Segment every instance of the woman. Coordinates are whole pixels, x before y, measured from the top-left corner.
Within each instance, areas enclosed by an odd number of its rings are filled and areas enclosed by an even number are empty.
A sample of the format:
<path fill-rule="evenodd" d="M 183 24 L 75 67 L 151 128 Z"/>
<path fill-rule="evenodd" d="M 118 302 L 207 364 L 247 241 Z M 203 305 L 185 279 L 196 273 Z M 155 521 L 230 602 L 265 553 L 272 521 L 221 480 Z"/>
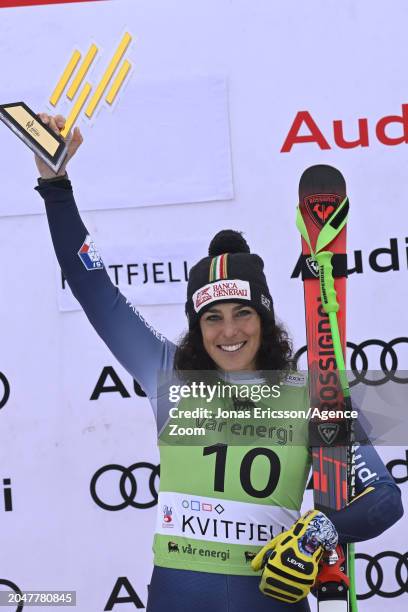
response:
<path fill-rule="evenodd" d="M 267 409 L 307 406 L 307 390 L 300 377 L 261 375 L 259 370 L 289 370 L 291 352 L 286 333 L 276 324 L 272 300 L 263 271 L 262 258 L 251 253 L 243 237 L 235 231 L 220 232 L 211 242 L 209 256 L 198 262 L 189 273 L 186 308 L 190 330 L 177 348 L 152 328 L 111 282 L 98 255 L 94 252 L 92 262 L 84 262 L 80 255 L 91 240 L 78 214 L 65 167 L 83 140 L 77 127 L 68 145 L 67 161 L 56 176 L 39 158 L 35 159 L 41 176 L 37 189 L 44 199 L 53 242 L 61 268 L 91 323 L 119 361 L 142 386 L 150 400 L 155 413 L 160 440 L 161 476 L 155 543 L 155 565 L 149 592 L 148 611 L 153 612 L 194 609 L 198 612 L 247 611 L 309 611 L 306 596 L 313 581 L 302 580 L 308 585 L 299 588 L 299 559 L 309 554 L 314 577 L 323 549 L 332 547 L 337 537 L 344 543 L 368 539 L 382 532 L 402 516 L 400 493 L 372 446 L 359 449 L 365 478 L 357 472 L 356 489 L 359 496 L 350 506 L 327 517 L 313 513 L 302 518 L 299 526 L 299 510 L 310 466 L 309 452 L 304 438 L 290 445 L 295 434 L 302 435 L 305 426 L 281 419 L 271 422 Z M 289 532 L 297 554 L 283 570 L 276 566 L 276 551 L 288 538 Z M 184 382 L 200 384 L 199 370 L 210 371 L 198 399 L 182 392 Z M 57 132 L 64 127 L 64 117 L 41 114 L 41 119 Z M 317 544 L 309 550 L 301 538 L 312 525 Z M 181 424 L 187 432 L 192 422 L 199 423 L 201 432 L 185 436 L 176 433 Z M 157 375 L 160 370 L 166 375 L 166 393 Z M 261 383 L 268 382 L 269 394 L 261 397 Z M 251 397 L 240 397 L 240 390 L 245 387 L 251 391 Z M 268 559 L 259 589 L 259 573 Z M 257 410 L 261 415 L 255 424 L 253 416 Z M 386 499 L 387 513 L 381 510 Z"/>

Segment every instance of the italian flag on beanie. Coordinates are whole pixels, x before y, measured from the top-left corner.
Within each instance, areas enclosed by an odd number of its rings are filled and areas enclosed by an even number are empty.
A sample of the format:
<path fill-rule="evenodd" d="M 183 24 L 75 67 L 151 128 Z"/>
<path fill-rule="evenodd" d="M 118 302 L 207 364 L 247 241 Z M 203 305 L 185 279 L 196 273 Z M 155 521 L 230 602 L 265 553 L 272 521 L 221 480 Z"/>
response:
<path fill-rule="evenodd" d="M 190 269 L 187 291 L 186 311 L 190 328 L 195 324 L 206 310 L 216 303 L 233 302 L 243 303 L 253 307 L 262 317 L 274 320 L 273 302 L 263 270 L 264 266 L 263 260 L 257 254 L 251 254 L 248 244 L 240 232 L 232 230 L 222 230 L 212 240 L 209 247 L 209 256 L 202 259 Z"/>

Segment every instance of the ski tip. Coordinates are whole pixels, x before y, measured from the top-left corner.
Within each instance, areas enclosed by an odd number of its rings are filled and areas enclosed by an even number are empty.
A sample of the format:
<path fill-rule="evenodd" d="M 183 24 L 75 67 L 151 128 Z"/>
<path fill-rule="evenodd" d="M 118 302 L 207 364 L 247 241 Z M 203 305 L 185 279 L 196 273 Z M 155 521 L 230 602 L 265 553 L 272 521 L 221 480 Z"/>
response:
<path fill-rule="evenodd" d="M 346 185 L 344 177 L 338 169 L 332 166 L 321 164 L 317 165 L 311 166 L 304 171 L 300 179 L 299 186 L 299 197 L 301 201 L 306 196 L 316 194 L 334 193 L 344 198 L 346 195 Z"/>

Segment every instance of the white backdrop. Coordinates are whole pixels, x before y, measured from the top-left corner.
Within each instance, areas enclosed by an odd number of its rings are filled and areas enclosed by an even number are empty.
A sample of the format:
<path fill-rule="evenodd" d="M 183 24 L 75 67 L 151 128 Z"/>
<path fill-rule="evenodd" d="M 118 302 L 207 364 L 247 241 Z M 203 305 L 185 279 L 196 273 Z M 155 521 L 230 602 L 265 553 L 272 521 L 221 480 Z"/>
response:
<path fill-rule="evenodd" d="M 309 164 L 328 163 L 337 166 L 346 177 L 351 204 L 347 245 L 352 263 L 361 255 L 362 267 L 348 277 L 348 338 L 357 344 L 368 339 L 390 340 L 407 336 L 407 180 L 408 135 L 398 144 L 384 144 L 376 136 L 376 123 L 385 116 L 400 115 L 408 99 L 406 83 L 406 25 L 408 9 L 404 0 L 396 0 L 389 6 L 373 0 L 311 0 L 306 4 L 291 0 L 194 0 L 114 0 L 0 9 L 0 46 L 1 102 L 24 99 L 35 108 L 44 105 L 74 47 L 84 50 L 95 40 L 104 51 L 95 71 L 98 76 L 126 28 L 135 38 L 128 55 L 134 65 L 132 75 L 113 112 L 102 108 L 92 126 L 80 123 L 86 140 L 71 165 L 70 173 L 84 220 L 102 254 L 113 254 L 133 249 L 143 263 L 148 248 L 151 261 L 194 261 L 217 230 L 228 227 L 244 230 L 252 250 L 263 255 L 277 314 L 290 330 L 297 349 L 305 343 L 301 280 L 291 278 L 301 247 L 294 221 L 299 175 Z M 137 394 L 132 381 L 105 348 L 80 311 L 61 312 L 60 280 L 39 196 L 32 190 L 37 174 L 29 151 L 0 125 L 0 243 L 1 255 L 0 294 L 0 530 L 2 543 L 0 585 L 5 579 L 25 590 L 76 589 L 79 612 L 133 610 L 145 606 L 151 570 L 151 543 L 156 507 L 106 510 L 91 497 L 90 482 L 95 473 L 105 465 L 157 464 L 154 425 L 148 402 Z M 206 105 L 173 106 L 172 126 L 183 125 L 183 115 L 198 129 L 205 120 L 207 139 L 186 140 L 177 138 L 177 131 L 167 130 L 166 156 L 158 150 L 165 125 L 152 120 L 135 134 L 135 151 L 126 138 L 131 93 L 146 82 L 155 83 L 157 118 L 166 106 L 162 91 L 176 91 L 182 81 L 194 98 L 194 83 L 226 83 L 218 107 L 218 124 Z M 406 517 L 384 535 L 356 548 L 372 556 L 387 550 L 394 556 L 379 560 L 384 569 L 383 592 L 403 592 L 397 597 L 374 596 L 360 602 L 362 612 L 379 610 L 390 601 L 391 610 L 407 609 L 407 567 L 396 577 L 397 556 L 407 552 Z M 175 341 L 186 327 L 182 304 L 166 304 L 166 288 L 173 292 L 168 278 L 158 294 L 152 285 L 148 300 L 141 299 L 142 313 L 159 331 Z M 331 148 L 322 150 L 316 142 L 295 143 L 286 153 L 281 151 L 296 115 L 307 110 Z M 120 504 L 119 472 L 109 471 L 99 477 L 95 491 L 104 504 Z M 368 146 L 340 147 L 334 140 L 333 121 L 342 121 L 345 140 L 358 138 L 358 119 L 368 119 Z M 392 473 L 400 478 L 405 501 L 408 497 L 406 448 L 379 449 L 387 462 L 401 460 Z M 136 466 L 139 505 L 153 501 L 148 486 L 150 467 Z M 160 198 L 147 199 L 141 173 L 160 187 Z M 408 127 L 395 120 L 385 129 L 389 139 L 403 136 Z M 369 593 L 365 575 L 366 561 L 358 561 L 359 593 Z M 170 155 L 175 168 L 174 184 L 160 181 Z M 398 343 L 398 367 L 408 369 L 407 343 Z M 118 199 L 105 197 L 113 192 L 112 172 L 126 186 Z M 374 346 L 367 350 L 371 369 L 379 369 L 380 351 Z M 369 254 L 391 245 L 397 254 L 389 271 L 377 271 L 391 263 L 391 253 Z M 199 176 L 200 191 L 191 187 L 184 164 L 188 160 L 192 179 Z M 310 134 L 310 120 L 301 127 L 301 134 Z M 140 113 L 150 110 L 139 104 Z"/>

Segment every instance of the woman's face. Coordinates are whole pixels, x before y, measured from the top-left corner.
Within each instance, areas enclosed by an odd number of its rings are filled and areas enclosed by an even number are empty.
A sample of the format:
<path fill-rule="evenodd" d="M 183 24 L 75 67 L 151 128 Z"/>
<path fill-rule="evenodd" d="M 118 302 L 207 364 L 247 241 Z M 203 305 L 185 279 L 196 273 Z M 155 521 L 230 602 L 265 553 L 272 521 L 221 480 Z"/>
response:
<path fill-rule="evenodd" d="M 256 370 L 256 356 L 261 343 L 261 320 L 259 315 L 252 307 L 239 303 L 221 303 L 213 306 L 204 313 L 199 321 L 202 334 L 204 347 L 209 355 L 220 369 L 226 371 Z"/>

